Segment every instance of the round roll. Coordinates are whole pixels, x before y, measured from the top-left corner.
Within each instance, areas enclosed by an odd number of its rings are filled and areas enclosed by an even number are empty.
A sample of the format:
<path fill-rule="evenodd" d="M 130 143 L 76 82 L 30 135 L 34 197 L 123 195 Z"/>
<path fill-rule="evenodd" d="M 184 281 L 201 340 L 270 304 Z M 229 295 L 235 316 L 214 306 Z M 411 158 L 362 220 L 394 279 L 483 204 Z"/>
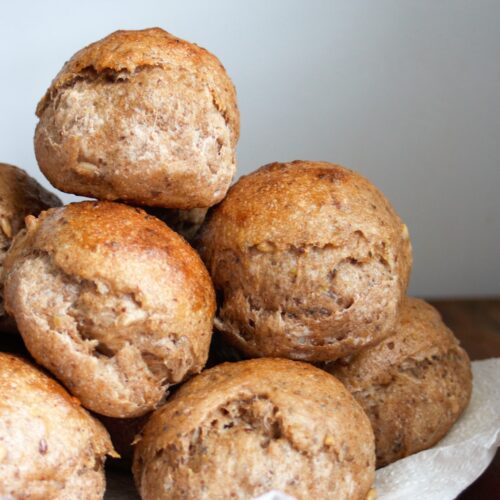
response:
<path fill-rule="evenodd" d="M 13 315 L 29 351 L 37 361 L 51 371 L 91 410 L 112 417 L 136 417 L 154 409 L 162 400 L 168 387 L 201 370 L 207 361 L 216 299 L 209 275 L 195 251 L 180 237 L 159 220 L 136 208 L 109 202 L 82 202 L 43 212 L 38 219 L 29 217 L 27 231 L 16 238 L 6 260 L 5 301 L 8 312 Z"/>
<path fill-rule="evenodd" d="M 466 407 L 471 396 L 472 378 L 469 358 L 452 333 L 444 324 L 439 314 L 433 307 L 421 300 L 409 297 L 403 305 L 398 323 L 392 335 L 377 345 L 363 350 L 346 365 L 340 363 L 327 365 L 326 369 L 339 378 L 351 392 L 370 418 L 374 430 L 376 442 L 377 466 L 381 467 L 409 455 L 431 447 L 445 435 Z"/>
<path fill-rule="evenodd" d="M 211 274 L 220 299 L 216 326 L 236 347 L 248 356 L 274 356 L 311 361 L 326 361 L 348 355 L 385 337 L 394 327 L 401 300 L 406 289 L 411 267 L 411 247 L 407 229 L 383 194 L 359 174 L 334 164 L 315 162 L 296 161 L 291 163 L 276 163 L 268 165 L 241 179 L 231 188 L 225 200 L 212 210 L 200 232 L 200 251 Z"/>
<path fill-rule="evenodd" d="M 136 204 L 186 209 L 208 207 L 218 202 L 225 196 L 235 171 L 235 151 L 239 133 L 239 117 L 234 86 L 218 59 L 203 48 L 175 37 L 159 28 L 137 31 L 117 31 L 79 51 L 63 66 L 37 107 L 38 123 L 35 134 L 35 152 L 40 168 L 53 185 L 66 192 L 108 200 L 122 200 Z"/>
<path fill-rule="evenodd" d="M 142 500 L 175 499 L 252 498 L 272 489 L 280 490 L 298 499 L 331 498 L 365 499 L 374 479 L 374 451 L 373 432 L 365 414 L 342 384 L 333 377 L 310 365 L 283 359 L 258 359 L 219 365 L 204 372 L 182 386 L 166 404 L 151 416 L 135 449 L 133 471 Z"/>
<path fill-rule="evenodd" d="M 20 168 L 8 164 L 0 163 L 0 330 L 10 330 L 14 327 L 5 316 L 3 301 L 2 285 L 3 263 L 6 254 L 11 244 L 13 238 L 25 225 L 24 220 L 27 215 L 38 215 L 42 210 L 61 205 L 60 200 L 53 194 L 44 189 L 39 183 Z"/>
<path fill-rule="evenodd" d="M 0 353 L 0 496 L 4 498 L 63 499 L 83 498 L 88 499 L 103 499 L 105 487 L 104 464 L 106 454 L 114 454 L 109 437 L 103 426 L 88 414 L 61 386 L 30 364 L 13 355 Z"/>

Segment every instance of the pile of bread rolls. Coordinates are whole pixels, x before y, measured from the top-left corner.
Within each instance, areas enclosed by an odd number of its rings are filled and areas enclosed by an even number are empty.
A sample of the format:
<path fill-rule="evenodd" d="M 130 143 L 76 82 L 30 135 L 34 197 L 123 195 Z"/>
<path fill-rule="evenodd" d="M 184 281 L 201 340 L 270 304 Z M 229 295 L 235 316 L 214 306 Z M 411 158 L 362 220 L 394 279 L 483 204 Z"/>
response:
<path fill-rule="evenodd" d="M 142 499 L 251 499 L 274 488 L 300 499 L 373 497 L 374 469 L 431 446 L 443 437 L 465 408 L 471 393 L 470 361 L 433 307 L 406 294 L 413 259 L 408 230 L 384 195 L 363 176 L 336 164 L 307 161 L 268 164 L 230 186 L 235 174 L 239 119 L 235 88 L 218 59 L 206 50 L 157 29 L 116 32 L 76 53 L 61 69 L 39 104 L 34 150 L 41 170 L 56 189 L 96 199 L 64 206 L 20 169 L 0 163 L 0 348 L 7 351 L 18 330 L 28 351 L 23 356 L 0 353 L 0 497 L 57 499 L 102 498 L 105 492 L 104 463 L 106 456 L 133 454 L 133 475 Z"/>

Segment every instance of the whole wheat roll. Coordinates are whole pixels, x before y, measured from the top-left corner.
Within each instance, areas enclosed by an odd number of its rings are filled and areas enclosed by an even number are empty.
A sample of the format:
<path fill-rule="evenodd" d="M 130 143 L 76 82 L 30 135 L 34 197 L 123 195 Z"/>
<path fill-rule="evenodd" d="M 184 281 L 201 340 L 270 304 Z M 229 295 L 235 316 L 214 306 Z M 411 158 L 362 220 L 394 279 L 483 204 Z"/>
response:
<path fill-rule="evenodd" d="M 139 209 L 111 202 L 82 202 L 43 212 L 38 219 L 32 217 L 28 222 L 27 230 L 17 236 L 5 261 L 5 307 L 15 319 L 28 349 L 36 360 L 51 371 L 91 410 L 112 417 L 128 418 L 143 415 L 161 403 L 168 388 L 201 371 L 207 360 L 215 308 L 214 290 L 209 275 L 197 254 L 185 241 L 162 222 Z"/>
<path fill-rule="evenodd" d="M 102 499 L 105 491 L 104 462 L 107 454 L 115 455 L 109 436 L 103 426 L 83 409 L 76 398 L 72 397 L 58 384 L 32 365 L 16 356 L 0 352 L 0 497 L 5 498 L 17 498 L 71 500 L 77 498 Z"/>
<path fill-rule="evenodd" d="M 321 162 L 297 161 L 269 164 L 242 178 L 232 187 L 224 201 L 210 212 L 199 234 L 198 247 L 212 277 L 220 300 L 215 325 L 233 345 L 248 356 L 276 356 L 309 361 L 326 361 L 349 355 L 389 334 L 395 324 L 399 308 L 407 286 L 412 262 L 408 230 L 383 194 L 361 175 L 337 165 Z"/>
<path fill-rule="evenodd" d="M 133 473 L 142 499 L 250 499 L 273 489 L 280 490 L 300 500 L 331 498 L 365 499 L 374 480 L 374 451 L 373 432 L 366 416 L 354 399 L 340 382 L 325 372 L 307 364 L 288 360 L 267 358 L 222 364 L 203 372 L 183 385 L 166 404 L 154 413 L 144 428 L 141 439 L 135 446 Z"/>
<path fill-rule="evenodd" d="M 213 54 L 194 44 L 176 37 L 159 28 L 134 31 L 117 31 L 77 52 L 61 69 L 37 107 L 38 123 L 35 134 L 35 152 L 40 168 L 53 185 L 65 192 L 107 200 L 122 200 L 133 204 L 183 209 L 211 207 L 225 196 L 236 168 L 235 150 L 239 135 L 239 114 L 234 86 L 221 63 Z"/>
<path fill-rule="evenodd" d="M 15 331 L 15 326 L 10 318 L 6 317 L 3 304 L 2 278 L 3 270 L 3 261 L 15 235 L 25 227 L 25 217 L 29 215 L 37 215 L 42 211 L 51 207 L 60 206 L 61 202 L 57 196 L 44 189 L 40 184 L 23 170 L 10 164 L 0 163 L 0 331 Z"/>
<path fill-rule="evenodd" d="M 421 300 L 409 297 L 405 302 L 393 334 L 377 345 L 363 350 L 346 363 L 327 364 L 326 369 L 342 381 L 367 413 L 374 430 L 376 442 L 377 466 L 381 467 L 404 457 L 433 446 L 446 434 L 467 406 L 472 392 L 472 376 L 469 358 L 451 331 L 446 327 L 437 311 L 430 305 Z"/>

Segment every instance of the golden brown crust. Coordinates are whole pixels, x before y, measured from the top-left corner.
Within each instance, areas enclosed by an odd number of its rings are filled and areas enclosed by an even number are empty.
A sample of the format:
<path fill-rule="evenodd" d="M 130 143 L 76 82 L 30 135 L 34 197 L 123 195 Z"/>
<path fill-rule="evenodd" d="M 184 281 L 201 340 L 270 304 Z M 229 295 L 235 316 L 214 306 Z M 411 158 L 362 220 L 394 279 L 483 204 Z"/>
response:
<path fill-rule="evenodd" d="M 394 461 L 432 446 L 444 436 L 466 407 L 470 398 L 472 387 L 472 377 L 469 358 L 452 333 L 444 324 L 438 312 L 424 301 L 409 297 L 405 301 L 394 333 L 375 346 L 364 349 L 346 364 L 342 362 L 325 366 L 327 370 L 339 378 L 351 392 L 368 414 L 375 432 L 377 453 L 377 466 L 384 466 Z"/>
<path fill-rule="evenodd" d="M 4 316 L 2 289 L 3 262 L 13 238 L 25 225 L 24 220 L 27 215 L 38 215 L 42 210 L 61 205 L 61 201 L 53 194 L 44 189 L 38 182 L 21 169 L 12 165 L 0 163 L 0 331 L 14 331 L 13 322 Z"/>
<path fill-rule="evenodd" d="M 178 38 L 158 28 L 136 31 L 117 31 L 77 52 L 64 66 L 36 108 L 40 120 L 35 135 L 35 150 L 40 167 L 52 183 L 60 189 L 77 194 L 111 200 L 121 200 L 144 205 L 186 209 L 212 206 L 224 197 L 235 171 L 235 150 L 239 135 L 239 115 L 234 86 L 218 59 L 206 50 Z"/>
<path fill-rule="evenodd" d="M 374 478 L 374 454 L 372 430 L 364 414 L 342 385 L 334 377 L 326 377 L 317 369 L 307 364 L 279 359 L 260 359 L 219 365 L 202 373 L 181 387 L 166 405 L 156 411 L 146 425 L 134 455 L 134 476 L 143 499 L 196 498 L 252 498 L 271 489 L 278 489 L 299 498 L 365 498 Z"/>
<path fill-rule="evenodd" d="M 105 455 L 114 453 L 109 437 L 103 426 L 89 415 L 61 386 L 30 364 L 13 355 L 0 353 L 0 496 L 19 498 L 48 499 L 67 499 L 80 498 L 99 499 L 103 497 L 105 487 L 104 466 Z"/>
<path fill-rule="evenodd" d="M 211 211 L 199 235 L 200 252 L 222 297 L 216 325 L 236 347 L 250 356 L 280 356 L 311 361 L 328 360 L 351 354 L 363 346 L 379 340 L 391 330 L 395 323 L 400 302 L 408 283 L 411 266 L 411 247 L 407 229 L 383 194 L 359 174 L 334 164 L 319 162 L 296 161 L 291 163 L 272 163 L 239 180 L 230 190 L 225 200 Z"/>
<path fill-rule="evenodd" d="M 181 238 L 160 221 L 139 209 L 108 202 L 82 202 L 43 212 L 38 219 L 29 218 L 27 231 L 17 237 L 5 262 L 6 272 L 5 296 L 7 308 L 15 318 L 28 348 L 35 359 L 57 375 L 73 393 L 78 395 L 84 405 L 99 413 L 116 417 L 130 417 L 142 415 L 160 403 L 167 387 L 202 369 L 207 358 L 215 306 L 213 287 L 207 272 L 195 251 Z"/>
<path fill-rule="evenodd" d="M 203 48 L 174 36 L 160 28 L 150 28 L 141 30 L 119 30 L 98 41 L 91 44 L 77 52 L 63 67 L 54 80 L 37 107 L 37 117 L 41 116 L 49 100 L 53 99 L 60 88 L 69 85 L 91 69 L 99 74 L 109 71 L 118 73 L 125 71 L 131 74 L 146 67 L 178 67 L 188 70 L 204 80 L 213 92 L 218 107 L 227 118 L 237 142 L 239 135 L 239 115 L 236 105 L 236 91 L 221 62 L 211 53 Z"/>

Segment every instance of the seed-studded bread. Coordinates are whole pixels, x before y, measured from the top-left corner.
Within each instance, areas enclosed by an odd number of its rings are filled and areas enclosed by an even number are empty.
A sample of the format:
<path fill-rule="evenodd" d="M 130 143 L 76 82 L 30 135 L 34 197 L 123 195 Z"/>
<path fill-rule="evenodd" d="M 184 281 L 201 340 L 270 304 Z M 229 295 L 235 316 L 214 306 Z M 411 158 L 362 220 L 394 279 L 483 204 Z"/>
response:
<path fill-rule="evenodd" d="M 143 500 L 158 499 L 250 499 L 272 489 L 278 489 L 299 499 L 341 498 L 365 499 L 374 479 L 374 446 L 372 429 L 366 416 L 344 386 L 333 377 L 310 365 L 283 359 L 258 359 L 218 365 L 204 372 L 182 386 L 170 400 L 152 415 L 135 450 L 133 472 Z"/>
<path fill-rule="evenodd" d="M 129 417 L 140 416 L 153 409 L 161 402 L 168 387 L 201 370 L 206 362 L 210 342 L 215 304 L 214 290 L 208 274 L 197 254 L 186 242 L 163 223 L 139 209 L 111 202 L 82 202 L 51 210 L 28 220 L 27 232 L 18 235 L 6 259 L 5 301 L 8 312 L 14 316 L 27 347 L 35 359 L 55 374 L 89 409 L 112 417 Z"/>
<path fill-rule="evenodd" d="M 439 314 L 433 307 L 421 300 L 409 297 L 403 305 L 398 323 L 392 335 L 375 346 L 367 348 L 354 357 L 348 365 L 338 363 L 327 366 L 327 370 L 337 376 L 352 393 L 370 418 L 375 433 L 377 458 L 377 466 L 384 466 L 399 459 L 432 446 L 446 434 L 468 404 L 472 387 L 472 378 L 469 358 L 452 333 L 444 324 Z"/>
<path fill-rule="evenodd" d="M 211 206 L 224 198 L 235 171 L 235 151 L 239 133 L 239 117 L 234 86 L 218 59 L 208 51 L 157 28 L 135 31 L 117 31 L 77 52 L 64 66 L 37 107 L 38 123 L 35 135 L 35 151 L 40 168 L 53 185 L 66 192 L 108 200 L 122 200 L 136 204 L 186 209 Z"/>
<path fill-rule="evenodd" d="M 216 325 L 234 345 L 248 356 L 276 356 L 309 361 L 331 360 L 348 355 L 385 337 L 394 327 L 400 303 L 407 286 L 411 265 L 411 247 L 407 229 L 383 194 L 359 174 L 334 164 L 316 162 L 297 161 L 290 163 L 274 163 L 240 179 L 230 190 L 225 200 L 211 211 L 199 234 L 199 249 L 212 277 L 220 299 Z"/>
<path fill-rule="evenodd" d="M 30 364 L 16 356 L 0 353 L 0 498 L 11 498 L 72 500 L 76 498 L 102 499 L 105 489 L 104 466 L 105 455 L 114 453 L 109 437 L 103 426 L 88 414 L 61 386 Z"/>
<path fill-rule="evenodd" d="M 6 254 L 11 244 L 13 238 L 25 225 L 24 220 L 27 215 L 37 215 L 43 210 L 52 207 L 61 205 L 60 200 L 53 194 L 44 189 L 38 182 L 21 169 L 8 164 L 0 163 L 0 331 L 11 330 L 15 328 L 5 315 L 3 304 L 2 285 L 3 263 Z"/>

